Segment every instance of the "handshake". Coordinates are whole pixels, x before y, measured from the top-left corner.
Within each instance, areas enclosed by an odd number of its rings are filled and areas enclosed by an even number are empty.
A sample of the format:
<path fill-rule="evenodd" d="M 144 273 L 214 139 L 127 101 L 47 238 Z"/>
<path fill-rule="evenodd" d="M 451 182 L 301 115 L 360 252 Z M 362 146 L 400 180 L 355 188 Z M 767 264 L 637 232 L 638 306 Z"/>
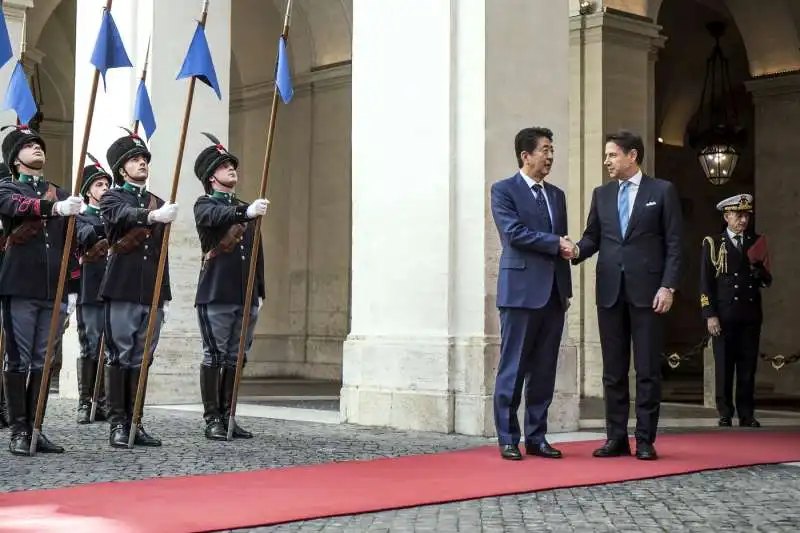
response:
<path fill-rule="evenodd" d="M 565 237 L 560 237 L 560 243 L 559 248 L 560 256 L 565 259 L 569 260 L 577 258 L 579 254 L 579 249 L 575 243 L 567 236 L 563 236 Z"/>

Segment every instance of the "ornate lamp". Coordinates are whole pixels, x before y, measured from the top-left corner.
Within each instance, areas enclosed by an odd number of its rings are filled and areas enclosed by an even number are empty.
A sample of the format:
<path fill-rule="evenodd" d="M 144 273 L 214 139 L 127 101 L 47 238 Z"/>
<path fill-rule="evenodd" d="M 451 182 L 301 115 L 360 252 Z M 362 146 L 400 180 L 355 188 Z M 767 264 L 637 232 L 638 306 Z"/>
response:
<path fill-rule="evenodd" d="M 719 21 L 707 23 L 706 28 L 715 40 L 715 44 L 707 61 L 706 76 L 694 125 L 689 132 L 689 145 L 698 151 L 698 159 L 708 180 L 715 185 L 724 184 L 730 179 L 736 167 L 741 151 L 747 140 L 747 133 L 738 123 L 738 116 L 735 101 L 733 97 L 729 73 L 728 60 L 722 52 L 719 42 L 725 31 L 725 24 Z"/>

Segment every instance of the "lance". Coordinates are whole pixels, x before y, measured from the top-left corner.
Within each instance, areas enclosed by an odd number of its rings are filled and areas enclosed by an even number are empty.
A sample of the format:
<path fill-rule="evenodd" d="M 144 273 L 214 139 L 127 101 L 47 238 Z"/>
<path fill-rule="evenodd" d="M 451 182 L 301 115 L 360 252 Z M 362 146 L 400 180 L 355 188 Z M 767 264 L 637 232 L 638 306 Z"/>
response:
<path fill-rule="evenodd" d="M 42 380 L 37 403 L 30 448 L 30 456 L 35 455 L 42 424 L 49 385 L 53 354 L 54 342 L 59 329 L 63 324 L 60 320 L 60 307 L 64 292 L 65 280 L 75 232 L 75 216 L 69 216 L 67 222 L 66 235 L 60 268 L 52 315 L 50 323 Z M 93 118 L 100 73 L 99 69 L 95 68 L 80 153 L 78 158 L 73 187 L 72 195 L 77 197 L 80 193 L 80 178 L 85 162 Z M 110 11 L 112 4 L 112 0 L 107 0 L 104 10 L 106 12 Z"/>
<path fill-rule="evenodd" d="M 167 223 L 164 228 L 161 245 L 154 290 L 149 313 L 144 346 L 143 360 L 140 369 L 128 445 L 129 449 L 133 448 L 136 434 L 136 429 L 141 422 L 143 407 L 144 394 L 146 390 L 149 366 L 152 355 L 151 348 L 155 323 L 164 275 L 171 223 Z M 170 203 L 176 203 L 180 173 L 184 152 L 196 81 L 196 76 L 192 76 L 190 80 L 180 136 L 178 153 L 173 176 L 170 198 Z M 207 19 L 209 0 L 204 0 L 201 15 L 198 23 L 204 27 Z"/>
<path fill-rule="evenodd" d="M 252 244 L 247 285 L 245 294 L 242 323 L 239 341 L 236 369 L 231 401 L 227 434 L 227 440 L 232 440 L 235 426 L 235 418 L 239 389 L 243 370 L 245 353 L 247 342 L 255 280 L 261 237 L 261 216 L 258 216 L 253 223 L 255 229 Z M 276 123 L 279 93 L 276 85 L 274 89 L 267 135 L 266 149 L 258 198 L 264 198 L 266 194 Z M 289 30 L 291 20 L 292 0 L 288 0 L 281 38 L 288 43 Z M 278 61 L 276 58 L 275 77 L 277 83 Z"/>
<path fill-rule="evenodd" d="M 96 370 L 95 383 L 92 398 L 92 405 L 90 413 L 90 422 L 94 422 L 96 418 L 96 411 L 103 377 L 105 357 L 104 358 L 105 338 L 105 331 L 101 335 L 98 359 Z M 151 38 L 149 38 L 146 50 L 145 60 L 140 80 L 145 82 L 148 68 L 150 51 Z M 133 126 L 133 133 L 137 135 L 140 121 L 135 119 Z"/>

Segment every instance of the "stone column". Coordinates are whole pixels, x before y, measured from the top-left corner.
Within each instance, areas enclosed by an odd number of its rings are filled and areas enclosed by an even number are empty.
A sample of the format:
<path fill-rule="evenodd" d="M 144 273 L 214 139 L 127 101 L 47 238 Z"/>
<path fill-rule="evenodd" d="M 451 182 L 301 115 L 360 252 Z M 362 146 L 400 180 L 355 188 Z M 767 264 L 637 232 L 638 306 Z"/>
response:
<path fill-rule="evenodd" d="M 131 127 L 135 93 L 141 74 L 148 38 L 152 36 L 150 63 L 147 81 L 158 128 L 148 143 L 152 153 L 150 189 L 166 200 L 170 195 L 189 80 L 176 80 L 199 17 L 201 1 L 116 0 L 111 10 L 134 68 L 109 70 L 106 76 L 107 92 L 100 81 L 89 147 L 90 152 L 106 165 L 105 153 L 111 142 L 125 133 L 119 126 Z M 180 210 L 178 219 L 172 224 L 169 252 L 172 299 L 167 321 L 163 329 L 148 383 L 148 403 L 184 402 L 199 399 L 198 368 L 201 357 L 201 343 L 193 306 L 194 296 L 200 263 L 199 244 L 193 220 L 193 203 L 204 192 L 193 172 L 194 158 L 209 142 L 199 132 L 213 131 L 223 143 L 227 142 L 230 57 L 230 2 L 210 2 L 206 31 L 223 98 L 219 100 L 212 89 L 198 81 L 195 88 L 191 118 L 181 170 L 177 199 Z M 76 92 L 74 127 L 74 161 L 78 157 L 86 118 L 93 68 L 89 62 L 99 28 L 104 2 L 100 0 L 83 0 L 77 5 L 76 30 Z M 72 329 L 72 339 L 65 338 L 63 372 L 74 372 L 74 360 L 78 352 L 76 335 Z M 75 383 L 72 379 L 72 386 L 61 394 L 76 395 Z M 63 376 L 62 383 L 66 384 L 69 376 Z"/>
<path fill-rule="evenodd" d="M 23 20 L 26 9 L 32 8 L 34 4 L 33 0 L 5 0 L 2 6 L 14 55 L 0 70 L 0 89 L 4 96 L 8 86 L 11 75 L 20 56 L 20 47 L 22 42 Z M 0 124 L 14 124 L 16 121 L 16 115 L 13 110 L 3 109 L 0 112 Z"/>
<path fill-rule="evenodd" d="M 584 15 L 574 14 L 570 19 L 570 66 L 571 72 L 570 107 L 570 176 L 567 200 L 570 213 L 570 234 L 577 239 L 584 229 L 593 189 L 608 180 L 603 164 L 605 134 L 620 129 L 631 129 L 643 136 L 645 147 L 644 172 L 651 172 L 654 167 L 655 123 L 654 118 L 654 66 L 658 50 L 666 40 L 659 34 L 660 28 L 649 19 L 609 8 L 605 11 Z M 583 396 L 602 397 L 602 364 L 595 298 L 595 257 L 573 270 L 573 287 L 578 296 L 569 313 L 568 333 L 579 346 Z M 631 394 L 636 390 L 632 381 Z"/>
<path fill-rule="evenodd" d="M 800 294 L 800 281 L 794 272 L 797 265 L 797 236 L 800 231 L 799 211 L 796 199 L 800 190 L 796 173 L 800 148 L 800 140 L 795 133 L 800 116 L 800 73 L 792 73 L 755 79 L 745 84 L 752 94 L 755 107 L 755 214 L 756 231 L 767 236 L 771 255 L 774 280 L 772 287 L 762 291 L 764 315 L 760 350 L 770 356 L 781 354 L 787 357 L 800 352 L 800 332 L 796 322 L 797 304 Z M 772 385 L 775 394 L 800 396 L 800 362 L 787 366 L 776 372 L 769 364 L 762 361 L 759 365 L 759 381 Z"/>
<path fill-rule="evenodd" d="M 517 171 L 512 138 L 521 127 L 544 124 L 555 130 L 556 145 L 568 152 L 568 3 L 539 0 L 505 3 L 410 0 L 401 4 L 355 0 L 353 44 L 353 159 L 352 328 L 344 346 L 341 415 L 349 423 L 472 434 L 494 433 L 491 398 L 499 349 L 499 323 L 495 300 L 499 245 L 489 203 L 490 184 Z M 551 411 L 552 430 L 577 428 L 577 403 L 574 347 L 564 346 L 559 371 L 558 398 Z M 557 162 L 552 181 L 567 189 L 567 157 Z"/>

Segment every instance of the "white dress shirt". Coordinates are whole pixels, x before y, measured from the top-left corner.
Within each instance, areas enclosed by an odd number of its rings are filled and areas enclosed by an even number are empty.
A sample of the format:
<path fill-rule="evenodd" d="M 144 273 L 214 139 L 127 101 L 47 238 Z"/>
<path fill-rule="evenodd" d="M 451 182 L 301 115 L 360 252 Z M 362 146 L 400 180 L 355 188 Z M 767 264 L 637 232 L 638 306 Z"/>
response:
<path fill-rule="evenodd" d="M 522 169 L 518 171 L 523 178 L 535 199 L 538 199 L 537 196 L 538 193 L 532 188 L 537 182 L 531 178 L 526 175 Z M 551 224 L 552 225 L 553 221 L 553 217 L 552 208 L 550 204 L 548 196 L 546 193 L 544 180 L 542 180 L 537 183 L 543 188 L 541 194 L 543 194 L 545 199 Z"/>
<path fill-rule="evenodd" d="M 627 189 L 628 199 L 628 215 L 630 219 L 634 206 L 634 203 L 638 192 L 641 180 L 643 175 L 641 171 L 639 171 L 633 176 L 627 180 L 630 184 Z M 619 180 L 620 187 L 625 180 Z"/>

